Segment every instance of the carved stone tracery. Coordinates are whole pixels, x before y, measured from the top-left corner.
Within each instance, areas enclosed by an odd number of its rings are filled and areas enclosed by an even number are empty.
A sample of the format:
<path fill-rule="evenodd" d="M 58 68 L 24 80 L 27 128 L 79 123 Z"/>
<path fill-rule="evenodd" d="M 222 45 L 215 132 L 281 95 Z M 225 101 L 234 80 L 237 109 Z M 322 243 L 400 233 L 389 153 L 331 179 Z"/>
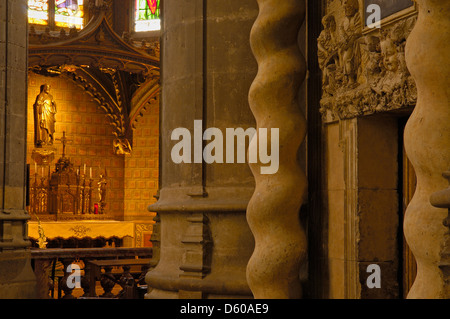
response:
<path fill-rule="evenodd" d="M 357 0 L 335 0 L 328 5 L 329 11 L 322 20 L 324 28 L 318 39 L 318 52 L 319 66 L 322 71 L 322 97 L 320 103 L 320 110 L 325 122 L 345 119 L 403 108 L 415 105 L 417 98 L 417 93 L 415 83 L 406 67 L 404 51 L 406 40 L 416 21 L 416 14 L 388 25 L 382 25 L 381 29 L 363 29 L 363 22 L 361 18 L 361 8 Z"/>

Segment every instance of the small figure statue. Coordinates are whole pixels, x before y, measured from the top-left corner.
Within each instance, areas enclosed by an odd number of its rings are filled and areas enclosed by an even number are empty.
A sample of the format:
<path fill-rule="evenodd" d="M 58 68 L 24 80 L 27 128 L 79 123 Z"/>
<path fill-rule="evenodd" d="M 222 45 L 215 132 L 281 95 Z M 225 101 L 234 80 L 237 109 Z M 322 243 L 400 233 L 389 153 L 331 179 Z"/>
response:
<path fill-rule="evenodd" d="M 365 52 L 365 63 L 366 67 L 365 74 L 367 82 L 372 86 L 375 85 L 378 78 L 382 70 L 381 69 L 382 58 L 381 54 L 380 39 L 375 36 L 367 36 L 363 39 L 365 39 L 364 54 Z"/>
<path fill-rule="evenodd" d="M 100 214 L 103 214 L 104 210 L 104 208 L 106 205 L 106 187 L 107 183 L 106 178 L 106 169 L 104 173 L 100 173 L 100 178 L 97 184 L 98 184 L 99 203 L 100 209 Z"/>
<path fill-rule="evenodd" d="M 34 106 L 35 132 L 35 146 L 40 148 L 46 145 L 53 145 L 54 140 L 55 126 L 55 115 L 57 111 L 56 107 L 56 103 L 53 98 L 53 96 L 49 92 L 51 87 L 47 84 L 43 84 L 45 85 L 41 85 L 40 94 L 36 98 Z"/>
<path fill-rule="evenodd" d="M 47 243 L 47 238 L 45 235 L 43 227 L 42 227 L 40 219 L 36 216 L 38 223 L 38 235 L 39 233 L 38 244 L 39 248 L 43 249 L 47 248 L 47 247 L 48 241 Z"/>
<path fill-rule="evenodd" d="M 381 53 L 381 61 L 380 65 L 382 68 L 382 77 L 374 88 L 375 91 L 379 94 L 387 93 L 388 94 L 394 93 L 394 91 L 402 86 L 407 70 L 401 70 L 401 62 L 399 56 L 404 55 L 398 53 L 396 46 L 391 39 L 388 37 L 380 41 Z"/>
<path fill-rule="evenodd" d="M 323 29 L 318 38 L 318 58 L 319 66 L 322 71 L 322 85 L 324 93 L 328 93 L 332 95 L 337 86 L 336 83 L 339 64 L 339 58 L 337 52 L 337 45 L 336 22 L 333 15 L 327 15 L 322 19 Z"/>
<path fill-rule="evenodd" d="M 359 11 L 359 4 L 358 0 L 341 0 L 345 15 L 345 17 L 340 27 L 340 36 L 339 51 L 340 63 L 345 82 L 351 87 L 355 86 L 356 84 L 358 69 L 360 62 L 359 39 L 362 35 L 361 22 L 361 17 Z"/>
<path fill-rule="evenodd" d="M 323 17 L 322 21 L 323 29 L 318 38 L 318 53 L 319 65 L 321 69 L 324 69 L 329 62 L 336 62 L 334 61 L 337 57 L 337 51 L 336 47 L 337 42 L 336 27 L 336 22 L 334 16 L 330 14 Z M 329 60 L 333 59 L 333 61 Z"/>
<path fill-rule="evenodd" d="M 113 142 L 114 152 L 116 155 L 131 154 L 131 146 L 127 138 L 119 138 L 119 137 L 115 139 L 114 140 Z"/>
<path fill-rule="evenodd" d="M 39 248 L 43 249 L 47 248 L 48 241 L 47 243 L 46 239 L 48 238 L 46 238 L 43 230 L 41 226 L 39 226 L 38 231 L 39 235 L 38 244 Z"/>
<path fill-rule="evenodd" d="M 381 52 L 383 65 L 387 72 L 395 72 L 397 71 L 399 67 L 399 63 L 398 54 L 396 46 L 390 38 L 388 38 L 381 41 Z"/>

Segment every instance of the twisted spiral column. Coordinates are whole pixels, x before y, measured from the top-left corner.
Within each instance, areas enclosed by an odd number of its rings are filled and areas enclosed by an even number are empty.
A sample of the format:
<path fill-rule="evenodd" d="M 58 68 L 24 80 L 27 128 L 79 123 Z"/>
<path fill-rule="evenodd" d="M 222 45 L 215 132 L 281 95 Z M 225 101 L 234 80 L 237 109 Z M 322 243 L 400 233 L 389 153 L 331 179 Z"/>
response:
<path fill-rule="evenodd" d="M 404 134 L 405 149 L 417 175 L 417 184 L 414 196 L 406 211 L 404 223 L 404 229 L 405 237 L 417 261 L 417 276 L 407 298 L 450 298 L 446 292 L 445 276 L 440 266 L 442 262 L 449 230 L 443 225 L 443 221 L 447 216 L 447 209 L 434 207 L 430 204 L 430 195 L 446 187 L 446 182 L 440 174 L 450 168 L 450 67 L 448 53 L 450 49 L 450 19 L 450 2 L 438 0 L 416 0 L 419 8 L 418 21 L 408 39 L 405 53 L 408 67 L 417 84 L 418 96 L 417 104 L 406 126 Z"/>
<path fill-rule="evenodd" d="M 257 186 L 247 208 L 247 220 L 255 239 L 255 248 L 247 266 L 247 280 L 255 298 L 277 299 L 282 298 L 301 298 L 301 290 L 299 276 L 299 268 L 306 256 L 306 237 L 299 220 L 299 209 L 304 201 L 307 188 L 306 176 L 297 160 L 297 152 L 305 137 L 306 127 L 306 120 L 299 107 L 297 100 L 297 94 L 306 74 L 306 63 L 298 48 L 297 36 L 305 17 L 305 0 L 258 0 L 259 14 L 253 26 L 250 36 L 251 47 L 258 64 L 258 72 L 249 92 L 249 103 L 256 120 L 257 128 L 267 128 L 268 132 L 267 144 L 271 145 L 271 128 L 279 128 L 279 170 L 274 174 L 261 174 L 262 163 L 249 163 Z M 257 152 L 259 137 L 258 132 L 250 143 L 249 152 Z"/>

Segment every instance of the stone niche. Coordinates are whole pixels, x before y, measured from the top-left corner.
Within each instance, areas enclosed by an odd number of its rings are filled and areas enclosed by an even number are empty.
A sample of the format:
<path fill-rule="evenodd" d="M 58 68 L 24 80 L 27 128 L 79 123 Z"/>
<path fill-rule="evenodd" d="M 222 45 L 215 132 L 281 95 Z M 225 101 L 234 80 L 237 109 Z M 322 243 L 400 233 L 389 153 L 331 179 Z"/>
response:
<path fill-rule="evenodd" d="M 30 165 L 30 187 L 32 192 L 36 183 L 41 186 L 43 177 L 46 183 L 50 182 L 52 196 L 45 200 L 44 206 L 37 210 L 30 210 L 32 220 L 36 219 L 35 213 L 39 213 L 39 220 L 55 220 L 57 211 L 61 212 L 57 220 L 68 219 L 76 219 L 81 216 L 81 205 L 76 208 L 74 198 L 80 195 L 77 185 L 83 187 L 83 178 L 77 181 L 81 175 L 86 176 L 85 183 L 89 187 L 90 175 L 92 180 L 91 184 L 92 192 L 91 211 L 99 199 L 97 185 L 100 173 L 106 170 L 108 184 L 106 213 L 102 215 L 86 214 L 95 219 L 123 219 L 124 211 L 124 202 L 125 156 L 114 155 L 112 146 L 114 138 L 112 128 L 104 111 L 99 108 L 96 102 L 92 100 L 91 96 L 79 88 L 75 83 L 65 76 L 50 77 L 28 72 L 28 90 L 27 157 L 27 161 Z M 44 82 L 49 84 L 57 106 L 54 149 L 53 159 L 47 162 L 36 162 L 33 153 L 36 149 L 34 145 L 34 135 L 33 104 L 40 87 Z M 59 192 L 64 197 L 65 207 L 56 208 L 56 203 L 50 199 Z M 64 132 L 67 139 L 64 149 L 61 140 Z M 65 173 L 58 177 L 56 171 Z M 77 170 L 80 176 L 77 177 Z"/>

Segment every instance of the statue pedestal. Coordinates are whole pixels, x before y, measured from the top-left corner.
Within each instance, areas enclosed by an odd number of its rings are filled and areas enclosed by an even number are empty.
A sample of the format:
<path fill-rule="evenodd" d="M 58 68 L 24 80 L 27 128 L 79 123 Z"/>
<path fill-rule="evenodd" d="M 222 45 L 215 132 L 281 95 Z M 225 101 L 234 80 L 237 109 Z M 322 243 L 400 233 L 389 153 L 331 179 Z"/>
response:
<path fill-rule="evenodd" d="M 56 152 L 56 148 L 51 146 L 49 147 L 35 148 L 32 152 L 32 159 L 39 165 L 49 165 L 54 159 L 55 154 Z"/>

